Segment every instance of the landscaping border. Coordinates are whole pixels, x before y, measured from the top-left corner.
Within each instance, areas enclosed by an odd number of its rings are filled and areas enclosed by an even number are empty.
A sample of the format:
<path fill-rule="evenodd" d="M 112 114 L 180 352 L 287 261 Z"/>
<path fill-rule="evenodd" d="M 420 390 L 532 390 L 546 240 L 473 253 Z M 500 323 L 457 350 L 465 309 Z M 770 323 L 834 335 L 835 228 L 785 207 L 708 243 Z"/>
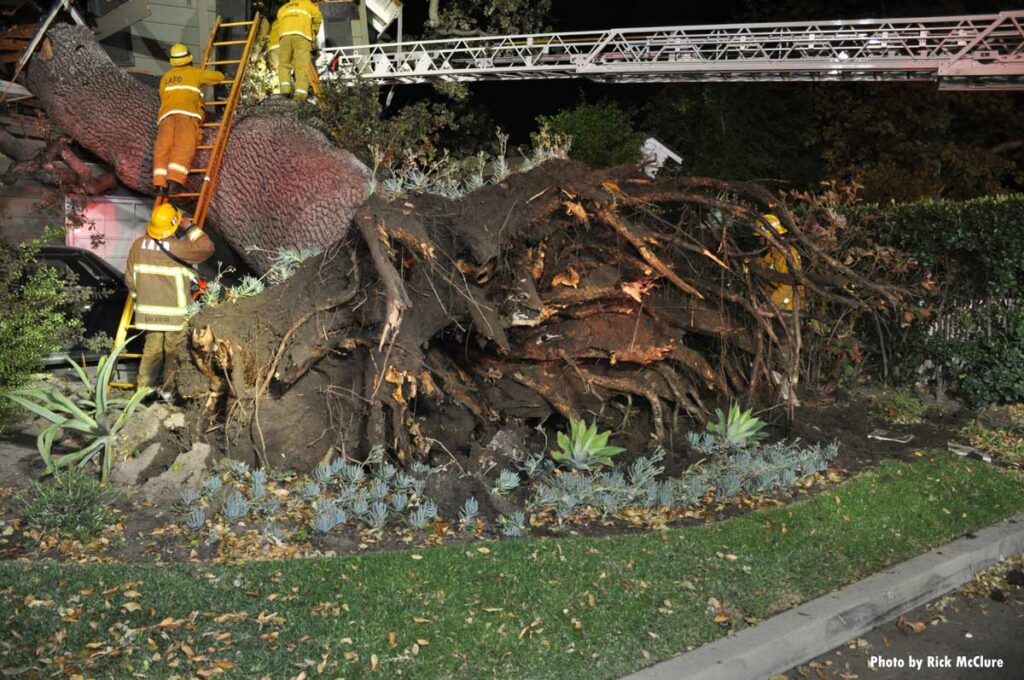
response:
<path fill-rule="evenodd" d="M 1022 513 L 985 528 L 975 534 L 967 534 L 945 545 L 778 615 L 760 624 L 626 676 L 626 680 L 719 680 L 727 677 L 733 680 L 758 680 L 787 671 L 919 606 L 954 590 L 968 581 L 978 572 L 1011 555 L 1024 551 L 1024 517 Z"/>

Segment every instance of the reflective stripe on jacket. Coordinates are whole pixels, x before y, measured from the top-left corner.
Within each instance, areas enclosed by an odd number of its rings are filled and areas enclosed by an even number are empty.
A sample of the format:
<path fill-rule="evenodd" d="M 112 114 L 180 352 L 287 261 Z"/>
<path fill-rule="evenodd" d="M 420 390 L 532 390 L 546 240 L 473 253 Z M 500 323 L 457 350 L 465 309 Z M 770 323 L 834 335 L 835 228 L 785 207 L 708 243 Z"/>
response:
<path fill-rule="evenodd" d="M 135 300 L 135 326 L 141 330 L 164 331 L 176 331 L 184 328 L 186 311 L 189 300 L 189 283 L 197 277 L 195 271 L 177 263 L 162 251 L 158 242 L 146 235 L 134 241 L 130 249 L 125 272 L 125 281 Z M 168 251 L 186 262 L 197 264 L 205 260 L 213 253 L 214 246 L 208 235 L 202 234 L 195 240 L 167 238 L 160 242 Z"/>
<path fill-rule="evenodd" d="M 280 37 L 288 35 L 300 35 L 313 43 L 322 21 L 322 15 L 316 4 L 308 0 L 292 0 L 279 9 L 277 16 L 280 27 Z"/>
<path fill-rule="evenodd" d="M 794 286 L 780 282 L 773 285 L 771 296 L 776 305 L 782 310 L 789 312 L 794 310 Z M 783 274 L 789 273 L 789 265 L 784 254 L 770 247 L 768 252 L 762 258 L 762 264 L 768 268 Z M 802 259 L 795 247 L 790 246 L 789 251 L 797 271 L 802 270 Z M 801 301 L 801 306 L 803 308 L 804 286 L 797 286 Z"/>
<path fill-rule="evenodd" d="M 222 82 L 225 78 L 224 74 L 216 71 L 201 69 L 191 65 L 173 67 L 161 77 L 159 88 L 161 101 L 158 117 L 158 122 L 169 115 L 187 115 L 203 121 L 205 114 L 202 87 Z"/>

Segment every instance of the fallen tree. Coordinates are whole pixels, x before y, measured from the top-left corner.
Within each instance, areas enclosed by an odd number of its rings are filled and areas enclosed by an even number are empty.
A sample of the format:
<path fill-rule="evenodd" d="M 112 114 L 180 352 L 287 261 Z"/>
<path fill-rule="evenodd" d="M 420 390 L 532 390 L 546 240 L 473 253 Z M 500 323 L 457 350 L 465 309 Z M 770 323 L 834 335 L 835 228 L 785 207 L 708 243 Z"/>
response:
<path fill-rule="evenodd" d="M 242 113 L 236 123 L 211 212 L 211 223 L 261 272 L 278 247 L 325 247 L 289 279 L 257 296 L 207 308 L 193 318 L 178 393 L 197 404 L 198 429 L 234 457 L 306 471 L 333 451 L 357 457 L 382 444 L 404 461 L 433 451 L 466 452 L 475 440 L 514 419 L 584 418 L 617 429 L 666 442 L 706 417 L 711 407 L 733 399 L 765 407 L 791 395 L 800 368 L 802 313 L 784 314 L 770 299 L 774 284 L 800 285 L 817 310 L 841 308 L 863 311 L 900 303 L 906 290 L 872 280 L 834 252 L 832 213 L 812 210 L 799 225 L 784 203 L 757 185 L 690 177 L 652 183 L 630 167 L 604 173 L 556 160 L 455 200 L 420 194 L 390 201 L 377 193 L 364 202 L 368 173 L 353 157 L 280 107 L 264 106 Z M 29 68 L 29 84 L 60 129 L 113 165 L 122 183 L 147 191 L 157 96 L 113 67 L 84 30 L 59 26 Z M 768 247 L 784 255 L 793 274 L 780 274 L 759 264 Z M 759 215 L 772 210 L 791 231 L 784 243 Z M 802 253 L 805 267 L 797 271 L 788 245 L 793 242 Z"/>
<path fill-rule="evenodd" d="M 291 107 L 264 107 L 238 113 L 222 163 L 219 183 L 211 203 L 209 221 L 250 265 L 261 272 L 268 266 L 268 254 L 283 246 L 324 247 L 343 236 L 356 210 L 366 197 L 369 172 L 352 154 L 331 144 L 323 134 L 298 120 Z M 114 65 L 85 26 L 55 25 L 27 67 L 26 85 L 40 101 L 51 121 L 72 139 L 111 165 L 122 185 L 152 195 L 152 153 L 160 95 Z M 209 151 L 198 152 L 194 167 L 206 167 Z M 190 177 L 189 189 L 197 192 L 202 175 Z M 207 129 L 204 143 L 210 144 L 213 132 Z"/>

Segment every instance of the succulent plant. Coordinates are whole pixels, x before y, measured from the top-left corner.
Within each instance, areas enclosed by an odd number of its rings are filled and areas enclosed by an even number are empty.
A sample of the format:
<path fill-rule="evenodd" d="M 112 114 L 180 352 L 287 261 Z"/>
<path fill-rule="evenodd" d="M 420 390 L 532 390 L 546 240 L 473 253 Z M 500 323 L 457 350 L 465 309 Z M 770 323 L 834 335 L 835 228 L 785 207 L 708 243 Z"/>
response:
<path fill-rule="evenodd" d="M 365 471 L 362 466 L 359 465 L 343 463 L 339 473 L 340 477 L 344 483 L 352 485 L 357 485 L 362 482 L 365 477 Z"/>
<path fill-rule="evenodd" d="M 708 433 L 714 435 L 720 445 L 730 449 L 740 449 L 757 444 L 764 436 L 762 429 L 766 426 L 765 422 L 753 415 L 751 409 L 742 412 L 738 403 L 733 401 L 727 414 L 717 408 L 715 412 L 717 420 L 707 424 Z"/>
<path fill-rule="evenodd" d="M 475 497 L 469 497 L 464 502 L 459 512 L 459 519 L 463 528 L 470 528 L 475 524 L 479 510 L 479 503 Z"/>
<path fill-rule="evenodd" d="M 249 502 L 237 490 L 233 490 L 226 500 L 223 507 L 223 514 L 228 521 L 235 521 L 245 516 L 249 510 Z"/>
<path fill-rule="evenodd" d="M 374 500 L 382 500 L 387 497 L 390 491 L 390 488 L 387 482 L 377 479 L 371 485 L 369 491 L 370 498 Z"/>
<path fill-rule="evenodd" d="M 265 517 L 274 517 L 282 510 L 282 502 L 276 496 L 270 495 L 266 495 L 261 498 L 256 508 L 258 513 Z"/>
<path fill-rule="evenodd" d="M 427 483 L 424 479 L 412 479 L 412 490 L 415 495 L 421 497 L 425 494 Z"/>
<path fill-rule="evenodd" d="M 326 534 L 333 530 L 336 525 L 335 515 L 333 510 L 326 512 L 321 511 L 316 513 L 311 520 L 311 527 L 314 532 L 322 534 Z"/>
<path fill-rule="evenodd" d="M 559 432 L 556 439 L 560 448 L 551 454 L 554 459 L 574 469 L 587 471 L 592 470 L 600 466 L 612 466 L 612 457 L 624 451 L 621 447 L 611 446 L 607 444 L 611 431 L 598 432 L 596 423 L 588 426 L 585 420 L 570 419 L 570 433 Z"/>
<path fill-rule="evenodd" d="M 201 494 L 197 491 L 193 489 L 185 489 L 180 492 L 179 499 L 179 503 L 183 508 L 188 509 L 195 505 L 201 499 Z"/>
<path fill-rule="evenodd" d="M 553 467 L 550 460 L 539 454 L 535 454 L 528 457 L 523 463 L 522 468 L 528 478 L 535 479 L 549 473 Z"/>
<path fill-rule="evenodd" d="M 369 511 L 369 503 L 367 499 L 363 497 L 358 497 L 353 500 L 351 509 L 354 515 L 361 518 L 367 515 Z"/>
<path fill-rule="evenodd" d="M 205 510 L 201 507 L 194 507 L 185 517 L 185 524 L 188 529 L 195 531 L 199 529 L 204 525 L 206 519 Z"/>
<path fill-rule="evenodd" d="M 429 476 L 437 473 L 440 468 L 436 468 L 428 464 L 423 463 L 419 461 L 415 461 L 410 465 L 410 470 L 413 474 L 421 476 Z"/>
<path fill-rule="evenodd" d="M 500 519 L 502 535 L 508 538 L 518 538 L 524 535 L 526 528 L 526 519 L 525 514 L 521 511 L 517 511 L 508 517 L 504 516 Z"/>
<path fill-rule="evenodd" d="M 493 488 L 493 492 L 499 496 L 508 494 L 519 486 L 520 479 L 517 473 L 507 469 L 502 471 L 494 482 Z"/>
<path fill-rule="evenodd" d="M 211 498 L 217 495 L 223 487 L 223 482 L 219 476 L 211 476 L 204 480 L 201 487 L 201 492 L 204 497 Z"/>
<path fill-rule="evenodd" d="M 315 481 L 322 486 L 327 486 L 331 481 L 333 477 L 333 470 L 331 465 L 321 463 L 312 471 L 312 476 Z"/>
<path fill-rule="evenodd" d="M 265 485 L 267 481 L 267 475 L 265 471 L 261 469 L 256 469 L 258 470 L 253 470 L 250 476 L 250 480 L 251 484 L 255 485 L 257 484 L 261 485 Z"/>
<path fill-rule="evenodd" d="M 263 535 L 275 542 L 282 543 L 285 537 L 283 532 L 273 521 L 268 521 L 263 528 Z"/>
<path fill-rule="evenodd" d="M 415 509 L 409 517 L 409 524 L 414 528 L 421 531 L 425 529 L 431 520 L 431 518 L 424 508 L 422 506 Z"/>
<path fill-rule="evenodd" d="M 402 491 L 407 491 L 413 488 L 414 479 L 404 472 L 398 472 L 391 482 L 393 488 Z"/>
<path fill-rule="evenodd" d="M 397 468 L 389 463 L 385 463 L 377 467 L 376 467 L 373 474 L 378 479 L 387 482 L 391 480 L 397 473 Z"/>
<path fill-rule="evenodd" d="M 238 481 L 244 478 L 249 473 L 250 469 L 249 464 L 244 461 L 232 461 L 229 469 L 231 477 L 235 480 Z"/>
<path fill-rule="evenodd" d="M 313 499 L 319 497 L 322 491 L 320 484 L 314 482 L 310 482 L 305 484 L 300 491 L 300 495 L 305 499 Z"/>
<path fill-rule="evenodd" d="M 436 505 L 433 501 L 427 500 L 420 506 L 431 520 L 437 518 L 438 512 Z"/>
<path fill-rule="evenodd" d="M 409 497 L 404 493 L 394 493 L 391 498 L 391 507 L 395 512 L 400 514 L 408 507 L 409 501 Z"/>
<path fill-rule="evenodd" d="M 348 521 L 348 515 L 342 508 L 338 507 L 334 509 L 334 518 L 337 525 L 342 525 Z"/>
<path fill-rule="evenodd" d="M 372 505 L 364 520 L 369 528 L 378 531 L 382 530 L 385 526 L 389 518 L 389 510 L 386 504 L 378 501 Z"/>

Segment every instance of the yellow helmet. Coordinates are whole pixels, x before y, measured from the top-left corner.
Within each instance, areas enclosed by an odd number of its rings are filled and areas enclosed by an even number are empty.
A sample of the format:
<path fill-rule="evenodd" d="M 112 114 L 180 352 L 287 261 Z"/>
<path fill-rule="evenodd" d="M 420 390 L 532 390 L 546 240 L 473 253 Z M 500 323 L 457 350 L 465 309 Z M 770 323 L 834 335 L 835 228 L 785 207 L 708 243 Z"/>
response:
<path fill-rule="evenodd" d="M 147 232 L 150 237 L 157 240 L 161 240 L 169 237 L 175 233 L 181 223 L 182 215 L 178 209 L 169 203 L 163 203 L 152 211 L 149 223 L 147 227 Z"/>
<path fill-rule="evenodd" d="M 190 64 L 193 60 L 191 55 L 187 46 L 181 43 L 176 43 L 171 48 L 169 61 L 174 66 L 178 66 Z"/>
<path fill-rule="evenodd" d="M 785 226 L 784 227 L 776 215 L 768 213 L 770 214 L 763 214 L 762 217 L 765 221 L 769 223 L 775 232 L 780 235 L 788 232 Z"/>

